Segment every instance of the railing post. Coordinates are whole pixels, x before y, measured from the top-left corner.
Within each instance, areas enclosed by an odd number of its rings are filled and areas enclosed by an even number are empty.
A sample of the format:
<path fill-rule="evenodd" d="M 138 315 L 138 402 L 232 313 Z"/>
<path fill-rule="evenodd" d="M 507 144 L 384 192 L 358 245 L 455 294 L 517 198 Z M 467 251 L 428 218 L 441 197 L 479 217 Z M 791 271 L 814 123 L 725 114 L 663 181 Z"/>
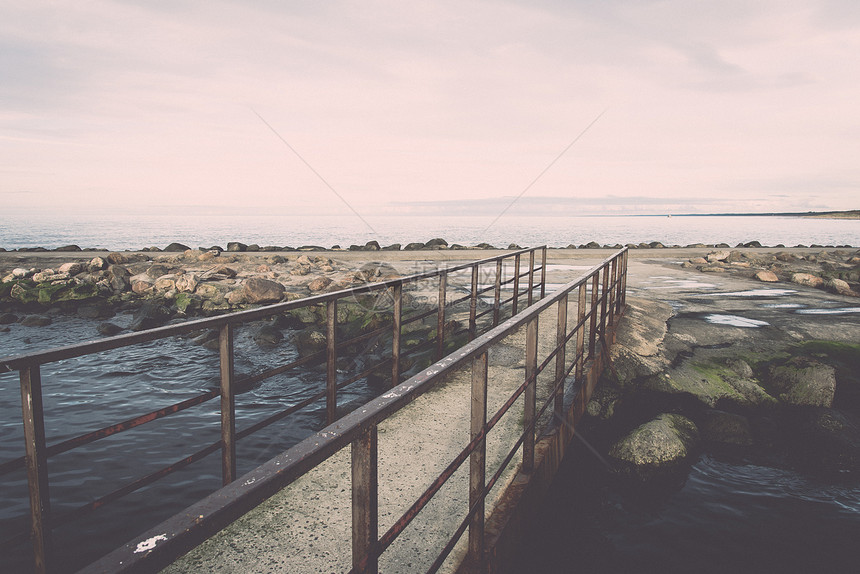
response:
<path fill-rule="evenodd" d="M 41 381 L 39 365 L 28 365 L 19 371 L 21 392 L 27 473 L 31 514 L 31 532 L 34 555 L 34 571 L 38 574 L 43 574 L 48 571 L 52 542 L 50 523 L 50 501 Z"/>
<path fill-rule="evenodd" d="M 222 460 L 222 483 L 226 486 L 236 479 L 236 435 L 235 412 L 234 365 L 233 342 L 233 326 L 230 322 L 221 327 L 219 336 L 220 370 L 220 389 Z"/>
<path fill-rule="evenodd" d="M 444 355 L 445 319 L 446 309 L 447 271 L 443 271 L 440 276 L 439 285 L 437 327 L 437 338 L 436 361 L 441 360 Z"/>
<path fill-rule="evenodd" d="M 566 293 L 558 303 L 557 343 L 556 343 L 558 350 L 556 355 L 555 376 L 555 383 L 558 387 L 554 399 L 554 415 L 557 421 L 561 421 L 563 416 L 565 387 L 564 383 L 566 368 L 565 362 L 566 358 L 567 321 L 568 297 Z"/>
<path fill-rule="evenodd" d="M 601 309 L 601 315 L 599 333 L 602 340 L 606 336 L 608 292 L 609 266 L 605 264 L 602 269 L 602 280 L 601 301 L 600 305 Z"/>
<path fill-rule="evenodd" d="M 619 313 L 624 309 L 626 302 L 626 292 L 627 270 L 627 264 L 629 249 L 623 252 L 621 262 L 620 281 L 618 287 L 618 293 L 617 300 Z"/>
<path fill-rule="evenodd" d="M 522 470 L 530 473 L 534 467 L 534 460 L 536 415 L 536 388 L 537 354 L 538 317 L 536 317 L 527 323 L 526 334 L 526 355 L 525 374 L 526 386 L 524 394 L 524 418 L 523 423 L 525 434 L 525 439 L 523 443 L 523 457 Z"/>
<path fill-rule="evenodd" d="M 476 337 L 477 329 L 476 320 L 477 322 L 478 280 L 478 265 L 472 265 L 471 291 L 469 325 L 469 339 L 472 340 Z"/>
<path fill-rule="evenodd" d="M 589 353 L 588 355 L 590 358 L 594 356 L 596 348 L 596 338 L 597 322 L 599 291 L 599 270 L 596 270 L 592 276 L 592 288 L 590 306 L 589 337 Z"/>
<path fill-rule="evenodd" d="M 584 281 L 579 287 L 577 321 L 576 352 L 576 362 L 575 379 L 578 385 L 582 383 L 582 378 L 584 365 L 585 353 L 584 340 L 585 342 L 585 327 L 584 323 L 586 315 L 586 299 L 587 285 Z"/>
<path fill-rule="evenodd" d="M 360 568 L 362 562 L 366 560 L 362 574 L 376 574 L 378 570 L 377 542 L 378 538 L 378 442 L 377 427 L 374 423 L 369 429 L 363 431 L 361 435 L 351 443 L 352 501 L 352 561 L 354 570 Z"/>
<path fill-rule="evenodd" d="M 495 280 L 494 297 L 493 320 L 493 325 L 495 328 L 499 323 L 500 317 L 501 287 L 503 263 L 501 258 L 496 261 L 496 271 Z"/>
<path fill-rule="evenodd" d="M 547 254 L 547 250 L 546 246 L 542 246 L 541 269 L 541 283 L 540 296 L 542 300 L 545 296 L 546 290 L 546 268 Z"/>
<path fill-rule="evenodd" d="M 617 276 L 618 270 L 618 258 L 614 257 L 611 262 L 611 278 L 609 291 L 608 314 L 609 312 L 608 322 L 610 326 L 613 326 L 615 322 L 616 306 Z"/>
<path fill-rule="evenodd" d="M 514 267 L 515 271 L 514 278 L 514 282 L 513 286 L 514 296 L 512 303 L 512 316 L 516 315 L 518 311 L 519 290 L 520 270 L 520 265 L 521 257 L 519 253 L 515 257 Z"/>
<path fill-rule="evenodd" d="M 469 525 L 468 548 L 468 555 L 473 564 L 481 564 L 483 560 L 484 544 L 484 531 L 485 513 L 483 492 L 485 485 L 486 435 L 471 454 L 470 460 L 469 508 L 476 508 Z M 484 352 L 472 360 L 471 390 L 470 442 L 486 432 L 487 402 L 488 352 Z"/>
<path fill-rule="evenodd" d="M 393 318 L 392 361 L 392 386 L 399 385 L 400 373 L 401 332 L 402 328 L 402 283 L 398 282 L 393 287 Z"/>
<path fill-rule="evenodd" d="M 535 254 L 533 248 L 529 253 L 529 263 L 528 286 L 528 291 L 527 302 L 528 306 L 531 306 L 533 302 L 534 274 L 534 270 Z"/>
<path fill-rule="evenodd" d="M 337 299 L 327 301 L 326 340 L 326 414 L 327 424 L 330 424 L 336 420 L 337 400 L 337 339 L 336 334 L 337 312 Z"/>

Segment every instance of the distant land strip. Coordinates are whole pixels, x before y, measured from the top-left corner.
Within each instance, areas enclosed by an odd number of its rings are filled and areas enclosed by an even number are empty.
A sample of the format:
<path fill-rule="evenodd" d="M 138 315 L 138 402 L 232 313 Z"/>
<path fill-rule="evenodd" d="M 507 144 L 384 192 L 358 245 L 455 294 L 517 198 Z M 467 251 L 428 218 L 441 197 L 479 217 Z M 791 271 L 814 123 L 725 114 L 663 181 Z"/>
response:
<path fill-rule="evenodd" d="M 699 213 L 681 214 L 672 214 L 673 217 L 694 217 L 711 216 L 715 217 L 730 216 L 771 216 L 794 217 L 812 218 L 835 219 L 860 219 L 860 210 L 846 210 L 848 211 L 802 212 L 783 212 L 763 213 L 759 212 L 751 213 L 717 213 L 703 214 Z"/>

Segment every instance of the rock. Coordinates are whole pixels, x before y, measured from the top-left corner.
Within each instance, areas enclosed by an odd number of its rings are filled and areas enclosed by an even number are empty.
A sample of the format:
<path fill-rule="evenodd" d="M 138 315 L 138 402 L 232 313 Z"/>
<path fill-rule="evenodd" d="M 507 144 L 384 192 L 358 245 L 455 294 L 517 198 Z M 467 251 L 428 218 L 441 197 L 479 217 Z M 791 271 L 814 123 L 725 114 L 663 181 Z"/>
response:
<path fill-rule="evenodd" d="M 109 266 L 107 270 L 107 276 L 106 278 L 110 286 L 114 291 L 121 292 L 130 286 L 130 280 L 131 274 L 124 266 L 115 264 Z"/>
<path fill-rule="evenodd" d="M 162 276 L 170 274 L 173 268 L 167 265 L 159 263 L 156 263 L 147 268 L 146 274 L 153 279 L 157 279 Z"/>
<path fill-rule="evenodd" d="M 177 278 L 175 282 L 175 286 L 178 291 L 181 292 L 193 293 L 196 289 L 199 283 L 199 280 L 196 274 L 192 273 L 185 273 Z"/>
<path fill-rule="evenodd" d="M 395 243 L 388 246 L 382 248 L 383 251 L 400 251 L 401 248 L 401 244 L 397 243 Z"/>
<path fill-rule="evenodd" d="M 441 238 L 435 238 L 425 243 L 425 249 L 446 249 L 448 246 L 448 242 Z"/>
<path fill-rule="evenodd" d="M 227 242 L 227 252 L 243 252 L 247 251 L 247 245 L 240 242 Z"/>
<path fill-rule="evenodd" d="M 406 251 L 418 250 L 422 250 L 426 248 L 424 243 L 416 242 L 411 242 L 413 243 L 408 243 L 403 249 Z"/>
<path fill-rule="evenodd" d="M 308 285 L 308 289 L 312 292 L 318 292 L 323 290 L 333 283 L 332 279 L 322 276 L 324 277 L 319 277 L 311 281 Z"/>
<path fill-rule="evenodd" d="M 308 328 L 298 332 L 294 340 L 299 356 L 303 358 L 322 351 L 326 350 L 326 336 L 322 331 L 312 328 Z M 319 357 L 320 361 L 324 360 L 324 357 Z"/>
<path fill-rule="evenodd" d="M 752 378 L 754 374 L 753 370 L 747 362 L 741 359 L 735 358 L 729 358 L 726 363 L 731 370 L 740 377 L 747 379 Z"/>
<path fill-rule="evenodd" d="M 153 279 L 148 274 L 144 273 L 142 274 L 135 275 L 129 278 L 130 287 L 133 292 L 140 295 L 146 293 L 152 289 L 154 285 Z"/>
<path fill-rule="evenodd" d="M 824 364 L 810 357 L 799 356 L 793 358 L 781 365 L 771 366 L 768 373 L 767 389 L 784 403 L 795 405 L 832 407 L 836 388 L 836 375 L 835 370 L 832 366 Z"/>
<path fill-rule="evenodd" d="M 368 251 L 378 251 L 381 249 L 380 245 L 377 241 L 373 240 L 371 240 L 366 243 L 363 249 L 363 250 Z"/>
<path fill-rule="evenodd" d="M 842 295 L 856 297 L 860 296 L 858 293 L 851 289 L 850 285 L 846 281 L 836 278 L 832 278 L 825 281 L 824 287 L 829 291 Z"/>
<path fill-rule="evenodd" d="M 77 315 L 83 318 L 94 319 L 111 317 L 115 315 L 115 312 L 111 306 L 103 302 L 101 304 L 97 303 L 82 305 L 77 308 Z"/>
<path fill-rule="evenodd" d="M 89 263 L 87 268 L 89 272 L 93 272 L 101 270 L 106 268 L 107 262 L 103 258 L 99 257 L 94 257 Z"/>
<path fill-rule="evenodd" d="M 283 335 L 279 329 L 270 324 L 265 324 L 257 330 L 253 336 L 254 341 L 261 347 L 270 347 L 277 346 L 283 339 Z"/>
<path fill-rule="evenodd" d="M 128 263 L 128 258 L 124 254 L 117 252 L 111 252 L 106 256 L 107 261 L 111 264 L 118 265 Z"/>
<path fill-rule="evenodd" d="M 151 301 L 146 301 L 134 314 L 129 329 L 133 331 L 140 331 L 155 328 L 163 325 L 170 319 L 170 313 L 168 309 L 162 305 Z"/>
<path fill-rule="evenodd" d="M 186 245 L 179 243 L 174 242 L 170 244 L 162 250 L 165 252 L 180 252 L 184 253 L 184 252 L 189 250 L 191 248 Z"/>
<path fill-rule="evenodd" d="M 771 271 L 767 270 L 761 270 L 755 274 L 755 278 L 760 281 L 765 282 L 775 282 L 779 281 L 777 275 Z"/>
<path fill-rule="evenodd" d="M 818 276 L 806 273 L 794 273 L 791 278 L 791 282 L 799 285 L 817 288 L 823 286 L 824 280 Z"/>
<path fill-rule="evenodd" d="M 802 413 L 804 420 L 800 422 L 796 438 L 800 453 L 810 471 L 832 473 L 844 477 L 845 473 L 860 473 L 860 422 L 857 417 L 834 409 L 816 408 Z"/>
<path fill-rule="evenodd" d="M 108 322 L 102 322 L 97 327 L 97 332 L 104 336 L 113 336 L 121 332 L 122 328 L 112 323 Z"/>
<path fill-rule="evenodd" d="M 218 266 L 203 273 L 199 278 L 200 281 L 213 280 L 211 279 L 217 280 L 227 278 L 235 278 L 237 275 L 237 271 L 224 265 L 218 265 Z"/>
<path fill-rule="evenodd" d="M 265 279 L 253 277 L 246 280 L 243 285 L 243 292 L 245 300 L 249 303 L 254 304 L 265 304 L 278 302 L 283 298 L 285 291 L 284 286 L 279 283 Z"/>
<path fill-rule="evenodd" d="M 174 304 L 179 312 L 187 314 L 197 311 L 202 308 L 202 299 L 199 295 L 186 292 L 178 292 L 174 299 Z"/>
<path fill-rule="evenodd" d="M 44 315 L 28 315 L 21 320 L 20 324 L 24 326 L 31 327 L 47 326 L 51 324 L 53 320 L 49 317 Z"/>
<path fill-rule="evenodd" d="M 706 411 L 699 422 L 698 427 L 704 440 L 714 443 L 743 446 L 753 445 L 753 440 L 748 418 L 740 415 L 712 409 Z"/>
<path fill-rule="evenodd" d="M 695 258 L 691 258 L 688 262 L 694 265 L 707 265 L 708 261 L 703 257 L 699 257 Z"/>
<path fill-rule="evenodd" d="M 63 264 L 59 266 L 58 271 L 61 273 L 66 273 L 71 276 L 76 275 L 82 272 L 84 268 L 82 264 L 78 262 L 69 262 Z"/>
<path fill-rule="evenodd" d="M 225 299 L 230 305 L 240 305 L 245 303 L 245 298 L 243 290 L 239 289 L 234 290 L 230 291 L 226 294 Z"/>
<path fill-rule="evenodd" d="M 728 260 L 732 252 L 723 250 L 724 251 L 716 251 L 709 253 L 706 257 L 707 261 L 712 263 L 716 261 L 724 261 Z"/>
<path fill-rule="evenodd" d="M 690 458 L 698 445 L 699 435 L 696 425 L 688 418 L 675 414 L 662 414 L 641 425 L 611 446 L 609 456 L 617 462 L 622 473 L 629 473 L 643 480 L 648 480 L 673 469 Z"/>
<path fill-rule="evenodd" d="M 592 241 L 580 247 L 583 247 L 581 248 L 594 249 L 600 249 L 601 245 L 597 242 L 596 241 Z"/>
<path fill-rule="evenodd" d="M 19 317 L 12 313 L 2 313 L 0 316 L 0 324 L 13 324 L 19 322 Z"/>
<path fill-rule="evenodd" d="M 687 361 L 664 373 L 644 379 L 642 386 L 644 390 L 670 395 L 691 396 L 703 405 L 714 408 L 727 404 L 743 408 L 763 407 L 772 405 L 777 401 L 752 379 L 746 379 L 739 377 L 724 365 L 710 362 L 691 362 Z"/>
<path fill-rule="evenodd" d="M 661 249 L 666 247 L 663 243 L 656 241 L 648 243 L 648 246 L 653 249 Z"/>
<path fill-rule="evenodd" d="M 71 244 L 73 245 L 68 245 L 60 247 L 54 249 L 54 251 L 59 252 L 79 252 L 83 250 L 77 245 Z"/>

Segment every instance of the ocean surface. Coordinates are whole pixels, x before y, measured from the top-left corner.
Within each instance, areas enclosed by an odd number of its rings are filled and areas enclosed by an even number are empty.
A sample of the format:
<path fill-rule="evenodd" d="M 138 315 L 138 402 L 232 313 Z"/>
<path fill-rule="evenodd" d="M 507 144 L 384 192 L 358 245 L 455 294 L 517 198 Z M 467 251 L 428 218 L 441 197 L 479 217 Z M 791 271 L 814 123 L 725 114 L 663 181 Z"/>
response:
<path fill-rule="evenodd" d="M 655 216 L 521 217 L 507 214 L 496 220 L 492 217 L 369 216 L 362 219 L 354 215 L 332 216 L 199 215 L 193 213 L 149 215 L 145 214 L 0 214 L 0 248 L 38 247 L 53 248 L 74 244 L 84 248 L 92 247 L 113 250 L 135 250 L 152 246 L 163 248 L 174 241 L 193 247 L 225 246 L 230 240 L 263 246 L 296 247 L 304 245 L 318 245 L 323 247 L 361 245 L 374 239 L 384 246 L 396 243 L 424 242 L 437 237 L 466 246 L 487 243 L 504 249 L 509 245 L 564 247 L 596 241 L 601 244 L 621 244 L 659 241 L 667 245 L 708 244 L 726 243 L 732 246 L 756 240 L 763 245 L 860 245 L 860 221 L 772 216 Z"/>

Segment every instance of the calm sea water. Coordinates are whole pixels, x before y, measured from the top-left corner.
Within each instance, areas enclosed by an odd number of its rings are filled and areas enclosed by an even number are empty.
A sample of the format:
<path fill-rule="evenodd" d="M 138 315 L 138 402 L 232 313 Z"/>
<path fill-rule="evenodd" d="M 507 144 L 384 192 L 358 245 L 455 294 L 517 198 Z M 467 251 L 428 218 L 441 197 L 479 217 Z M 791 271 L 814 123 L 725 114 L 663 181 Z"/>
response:
<path fill-rule="evenodd" d="M 355 216 L 208 215 L 182 214 L 142 215 L 120 213 L 108 215 L 80 214 L 71 215 L 34 214 L 28 215 L 0 214 L 0 248 L 38 247 L 53 248 L 71 244 L 115 250 L 138 249 L 151 246 L 164 247 L 174 241 L 193 247 L 225 246 L 230 240 L 250 244 L 298 247 L 302 245 L 344 246 L 376 240 L 383 245 L 423 241 L 438 237 L 467 246 L 485 242 L 503 249 L 513 242 L 525 247 L 545 244 L 552 247 L 563 247 L 596 241 L 601 244 L 632 243 L 659 241 L 665 244 L 727 243 L 733 246 L 755 240 L 765 245 L 860 245 L 860 220 L 833 220 L 768 216 L 697 216 L 561 217 L 519 217 L 507 214 L 494 222 L 492 217 L 371 216 L 362 220 Z"/>

